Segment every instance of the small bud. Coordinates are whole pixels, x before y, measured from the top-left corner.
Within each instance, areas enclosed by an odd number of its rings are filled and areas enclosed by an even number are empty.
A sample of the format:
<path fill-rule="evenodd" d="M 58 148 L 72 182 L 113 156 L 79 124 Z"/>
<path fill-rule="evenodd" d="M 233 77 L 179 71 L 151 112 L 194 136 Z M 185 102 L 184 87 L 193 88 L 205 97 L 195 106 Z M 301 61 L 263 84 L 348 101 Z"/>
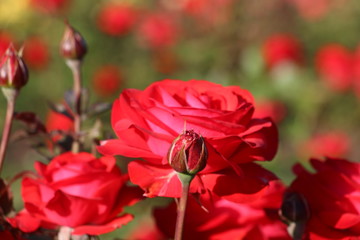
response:
<path fill-rule="evenodd" d="M 5 53 L 0 60 L 0 87 L 8 87 L 18 89 L 22 88 L 28 81 L 29 76 L 27 67 L 22 59 L 17 52 L 12 44 L 8 48 Z"/>
<path fill-rule="evenodd" d="M 205 168 L 208 156 L 207 150 L 204 139 L 200 135 L 196 133 L 192 130 L 187 130 L 178 136 L 173 142 L 169 150 L 168 155 L 168 161 L 170 165 L 174 170 L 178 172 L 192 175 L 197 173 Z"/>
<path fill-rule="evenodd" d="M 67 23 L 66 22 L 66 27 L 62 40 L 60 44 L 60 53 L 65 59 L 78 60 L 82 60 L 82 59 L 85 55 L 87 51 L 87 47 L 86 43 L 84 39 L 79 32 L 78 32 L 71 26 Z"/>
<path fill-rule="evenodd" d="M 310 211 L 307 203 L 305 198 L 301 195 L 295 192 L 287 192 L 284 197 L 283 202 L 281 206 L 280 213 L 281 217 L 288 222 L 294 222 L 307 221 L 310 216 Z"/>

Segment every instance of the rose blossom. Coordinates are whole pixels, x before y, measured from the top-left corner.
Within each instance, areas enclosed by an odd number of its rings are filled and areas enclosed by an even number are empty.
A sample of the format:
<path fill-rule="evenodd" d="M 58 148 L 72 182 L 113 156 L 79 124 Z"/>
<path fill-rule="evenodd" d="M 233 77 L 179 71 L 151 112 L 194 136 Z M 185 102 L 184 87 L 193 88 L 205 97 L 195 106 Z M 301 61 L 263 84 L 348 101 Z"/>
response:
<path fill-rule="evenodd" d="M 328 156 L 329 157 L 345 157 L 349 154 L 350 146 L 350 137 L 345 133 L 341 131 L 331 131 L 329 132 L 320 133 L 316 134 L 303 144 L 302 145 L 300 150 L 302 154 L 309 156 L 316 157 Z"/>
<path fill-rule="evenodd" d="M 208 189 L 217 195 L 222 196 L 234 201 L 243 201 L 257 195 L 276 176 L 252 162 L 256 160 L 260 161 L 271 160 L 276 153 L 278 141 L 277 128 L 269 118 L 252 118 L 254 110 L 252 95 L 248 91 L 235 86 L 224 87 L 218 84 L 197 80 L 185 81 L 175 80 L 163 80 L 152 84 L 143 91 L 132 89 L 125 90 L 113 104 L 111 122 L 118 139 L 103 141 L 98 149 L 104 155 L 123 155 L 128 157 L 137 158 L 141 157 L 144 161 L 140 160 L 132 161 L 128 166 L 130 180 L 145 190 L 148 197 L 160 196 L 171 197 L 180 197 L 181 186 L 176 173 L 168 164 L 167 154 L 172 142 L 185 128 L 199 134 L 204 138 L 209 157 L 205 169 L 199 172 L 192 182 L 190 189 L 191 193 L 201 193 Z"/>
<path fill-rule="evenodd" d="M 39 37 L 33 36 L 26 40 L 24 44 L 23 58 L 29 67 L 38 70 L 45 68 L 49 62 L 49 52 L 47 43 L 41 38 Z"/>
<path fill-rule="evenodd" d="M 276 123 L 279 123 L 285 118 L 286 114 L 286 107 L 284 103 L 280 101 L 276 100 L 271 100 L 267 99 L 269 100 L 261 100 L 263 101 L 257 103 L 254 115 L 254 117 L 258 118 L 262 118 L 269 117 Z"/>
<path fill-rule="evenodd" d="M 329 88 L 335 91 L 342 91 L 346 90 L 351 86 L 353 77 L 353 54 L 343 46 L 339 44 L 330 44 L 321 48 L 318 52 L 316 56 L 316 68 L 319 74 L 323 79 Z"/>
<path fill-rule="evenodd" d="M 300 193 L 306 199 L 310 212 L 310 218 L 306 225 L 305 233 L 308 238 L 304 239 L 319 240 L 332 239 L 343 240 L 358 239 L 360 235 L 360 164 L 351 162 L 343 159 L 328 158 L 324 161 L 313 159 L 310 160 L 311 164 L 315 170 L 310 172 L 306 170 L 299 164 L 295 165 L 294 170 L 297 176 L 289 188 L 289 192 L 293 192 Z"/>
<path fill-rule="evenodd" d="M 166 47 L 173 46 L 176 42 L 179 36 L 179 26 L 172 17 L 166 14 L 158 13 L 153 13 L 146 16 L 143 21 L 140 25 L 138 31 L 138 36 L 139 40 L 143 45 L 147 47 L 156 49 Z"/>
<path fill-rule="evenodd" d="M 30 6 L 39 11 L 43 13 L 50 14 L 55 14 L 59 13 L 65 9 L 70 4 L 70 0 L 30 0 Z"/>
<path fill-rule="evenodd" d="M 104 65 L 97 69 L 95 73 L 94 74 L 92 81 L 93 88 L 96 94 L 100 96 L 105 97 L 110 96 L 118 92 L 120 88 L 123 81 L 123 75 L 119 69 L 114 65 Z"/>
<path fill-rule="evenodd" d="M 5 53 L 11 43 L 12 43 L 13 39 L 13 38 L 9 33 L 5 32 L 0 32 L 0 57 Z"/>
<path fill-rule="evenodd" d="M 36 177 L 25 177 L 22 182 L 22 196 L 25 208 L 32 218 L 36 218 L 39 222 L 39 226 L 42 222 L 73 228 L 72 234 L 77 235 L 89 234 L 92 235 L 97 235 L 109 232 L 131 221 L 133 217 L 129 214 L 117 215 L 122 212 L 124 207 L 133 204 L 140 199 L 141 192 L 139 188 L 125 186 L 129 176 L 121 174 L 114 158 L 110 157 L 102 157 L 98 159 L 88 153 L 80 153 L 76 154 L 68 152 L 55 157 L 48 165 L 36 161 L 35 166 L 38 176 Z M 22 231 L 29 231 L 29 228 L 21 229 L 21 218 L 16 222 Z M 31 226 L 33 231 L 34 226 Z"/>
<path fill-rule="evenodd" d="M 277 239 L 286 240 L 291 239 L 287 232 L 286 225 L 280 219 L 277 213 L 280 206 L 284 189 L 284 186 L 277 181 L 272 182 L 262 198 L 247 204 L 234 203 L 223 199 L 207 199 L 209 207 L 205 206 L 207 210 L 206 212 L 194 197 L 189 198 L 186 213 L 184 231 L 184 239 L 242 239 L 273 240 Z M 158 208 L 154 210 L 154 215 L 158 229 L 168 237 L 163 239 L 167 239 L 174 236 L 176 216 L 176 204 L 174 202 L 164 209 Z"/>
<path fill-rule="evenodd" d="M 273 35 L 266 39 L 262 47 L 262 53 L 264 60 L 265 64 L 267 68 L 271 69 L 280 64 L 286 62 L 291 62 L 297 64 L 301 63 L 303 58 L 302 53 L 302 48 L 300 42 L 293 36 L 289 34 L 283 33 L 279 33 Z"/>
<path fill-rule="evenodd" d="M 114 36 L 119 36 L 125 34 L 129 32 L 136 22 L 138 13 L 135 8 L 129 5 L 112 3 L 111 2 L 102 6 L 98 14 L 97 21 L 97 25 L 101 31 L 107 34 Z"/>

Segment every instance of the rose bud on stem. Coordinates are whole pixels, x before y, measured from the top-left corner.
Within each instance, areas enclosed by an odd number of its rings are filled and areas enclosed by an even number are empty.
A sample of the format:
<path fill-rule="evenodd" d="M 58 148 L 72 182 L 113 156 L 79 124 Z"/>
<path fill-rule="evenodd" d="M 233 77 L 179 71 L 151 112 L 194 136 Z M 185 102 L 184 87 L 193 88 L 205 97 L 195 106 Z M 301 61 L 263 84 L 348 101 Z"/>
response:
<path fill-rule="evenodd" d="M 20 89 L 27 83 L 29 77 L 27 68 L 22 58 L 15 49 L 12 43 L 8 48 L 5 53 L 0 60 L 0 85 L 7 101 L 7 107 L 5 121 L 2 136 L 0 150 L 0 171 L 1 173 L 3 163 L 5 156 L 9 137 L 11 129 L 14 112 L 15 105 L 15 101 Z"/>
<path fill-rule="evenodd" d="M 294 192 L 287 192 L 284 196 L 282 204 L 279 212 L 280 216 L 284 221 L 288 223 L 288 233 L 292 236 L 294 240 L 299 240 L 303 239 L 305 228 L 306 223 L 310 216 L 310 211 L 307 203 L 305 198 L 301 194 Z"/>
<path fill-rule="evenodd" d="M 86 43 L 83 37 L 71 26 L 66 22 L 66 28 L 62 40 L 60 44 L 60 53 L 66 61 L 66 63 L 71 70 L 73 75 L 74 82 L 73 89 L 74 113 L 74 140 L 72 148 L 72 151 L 76 153 L 80 151 L 81 149 L 80 130 L 81 132 L 81 117 L 82 113 L 81 104 L 82 84 L 81 69 L 82 61 L 87 51 Z"/>
<path fill-rule="evenodd" d="M 186 130 L 175 139 L 172 144 L 169 150 L 168 155 L 168 161 L 171 167 L 177 172 L 182 185 L 182 192 L 178 209 L 175 233 L 175 240 L 179 240 L 182 239 L 182 235 L 185 216 L 185 212 L 186 208 L 189 191 L 190 184 L 192 180 L 197 173 L 205 168 L 208 156 L 207 150 L 204 139 L 203 140 L 202 136 L 196 133 L 192 130 Z"/>

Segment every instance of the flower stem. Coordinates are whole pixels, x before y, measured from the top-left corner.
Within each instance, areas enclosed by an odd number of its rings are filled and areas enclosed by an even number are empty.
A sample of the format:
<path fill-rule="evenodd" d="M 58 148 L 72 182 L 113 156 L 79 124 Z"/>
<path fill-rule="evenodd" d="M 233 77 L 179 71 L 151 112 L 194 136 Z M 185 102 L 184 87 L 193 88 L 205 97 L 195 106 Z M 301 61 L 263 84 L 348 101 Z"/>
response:
<path fill-rule="evenodd" d="M 70 68 L 72 72 L 73 76 L 74 86 L 73 84 L 74 110 L 74 139 L 72 147 L 72 151 L 75 153 L 79 152 L 81 149 L 81 142 L 80 138 L 81 134 L 81 124 L 82 106 L 81 108 L 82 102 L 81 104 L 82 96 L 82 84 L 81 69 L 81 65 L 82 61 L 80 60 L 69 60 L 68 59 L 67 64 Z"/>
<path fill-rule="evenodd" d="M 14 88 L 2 88 L 4 94 L 7 100 L 7 107 L 4 126 L 3 128 L 3 132 L 1 141 L 0 152 L 0 174 L 1 172 L 5 156 L 9 138 L 11 129 L 14 111 L 15 105 L 15 101 L 18 94 L 18 90 Z"/>
<path fill-rule="evenodd" d="M 190 184 L 194 176 L 185 174 L 178 173 L 178 176 L 181 182 L 182 186 L 182 193 L 177 211 L 177 219 L 176 223 L 175 236 L 174 240 L 181 240 L 182 238 L 184 226 L 185 215 L 187 204 L 188 197 L 189 193 Z"/>

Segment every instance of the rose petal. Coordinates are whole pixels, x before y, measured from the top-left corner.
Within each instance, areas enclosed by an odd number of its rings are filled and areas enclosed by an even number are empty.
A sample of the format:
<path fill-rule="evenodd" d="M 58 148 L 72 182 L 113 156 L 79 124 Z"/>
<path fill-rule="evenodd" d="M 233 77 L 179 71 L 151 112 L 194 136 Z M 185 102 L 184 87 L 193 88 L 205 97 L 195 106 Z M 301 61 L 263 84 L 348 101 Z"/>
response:
<path fill-rule="evenodd" d="M 113 231 L 118 228 L 119 228 L 128 223 L 133 219 L 133 216 L 129 214 L 125 214 L 108 223 L 101 225 L 85 225 L 79 226 L 74 228 L 72 234 L 77 235 L 82 235 L 86 234 L 91 235 L 99 235 L 107 233 Z"/>

